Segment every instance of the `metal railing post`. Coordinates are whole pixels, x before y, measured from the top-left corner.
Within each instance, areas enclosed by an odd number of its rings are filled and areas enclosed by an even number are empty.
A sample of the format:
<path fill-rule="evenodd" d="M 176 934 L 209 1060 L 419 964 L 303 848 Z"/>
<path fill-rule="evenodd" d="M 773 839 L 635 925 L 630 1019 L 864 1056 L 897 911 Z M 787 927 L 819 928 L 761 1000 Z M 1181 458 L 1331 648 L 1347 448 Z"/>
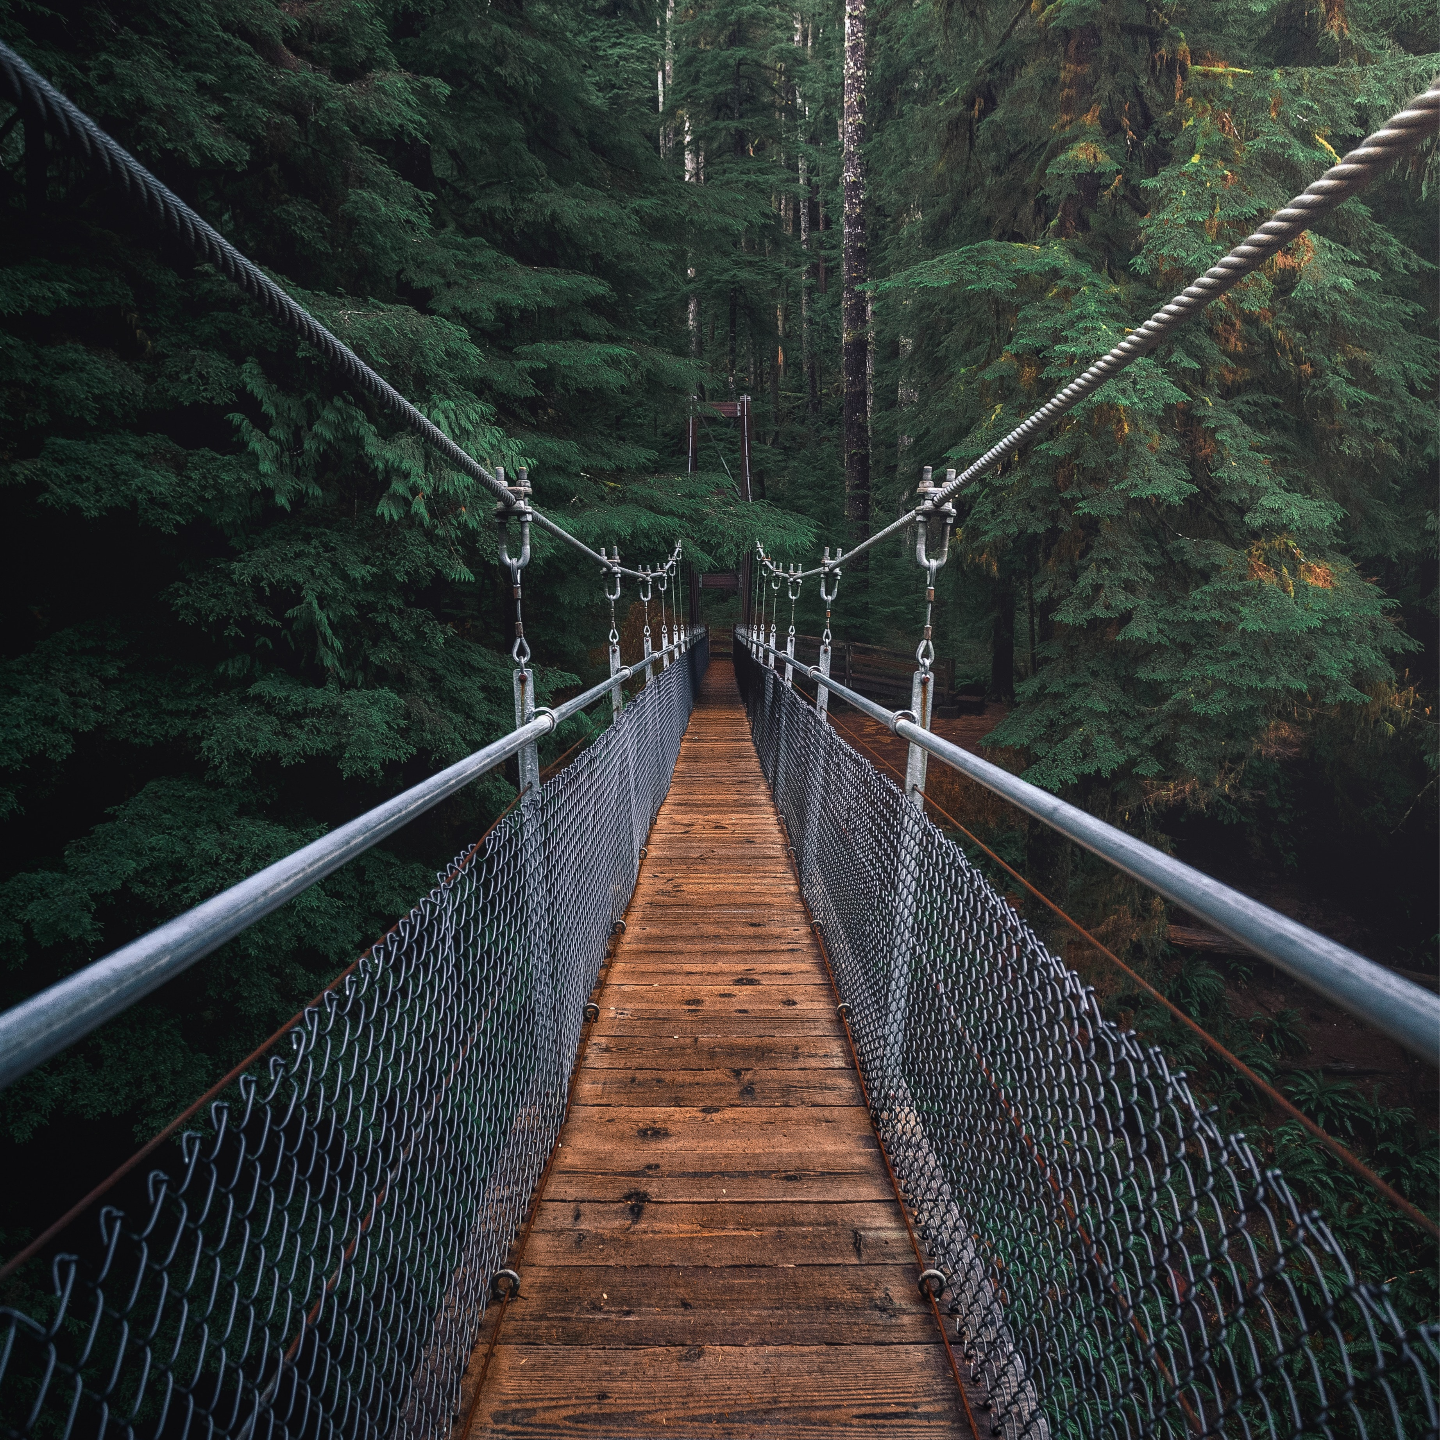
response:
<path fill-rule="evenodd" d="M 831 673 L 832 645 L 827 641 L 822 641 L 820 649 L 818 667 L 820 673 L 824 678 L 829 678 Z M 817 685 L 816 704 L 817 711 L 822 718 L 826 716 L 828 712 L 829 689 L 823 685 Z"/>
<path fill-rule="evenodd" d="M 648 565 L 642 568 L 643 586 L 640 597 L 644 606 L 644 621 L 642 641 L 643 647 L 642 652 L 643 686 L 648 688 L 653 679 L 651 661 L 653 651 L 651 631 L 649 622 L 648 605 L 652 595 L 652 576 Z"/>
<path fill-rule="evenodd" d="M 824 548 L 824 564 L 819 583 L 821 597 L 825 605 L 825 620 L 821 638 L 818 666 L 821 675 L 827 679 L 831 673 L 832 649 L 832 637 L 830 625 L 831 606 L 838 593 L 838 585 L 842 573 L 838 567 L 839 556 L 837 554 L 836 567 L 831 567 L 830 546 Z M 816 688 L 816 708 L 822 718 L 828 713 L 829 689 L 821 683 Z"/>
<path fill-rule="evenodd" d="M 644 837 L 640 824 L 637 803 L 637 790 L 635 770 L 636 750 L 633 722 L 624 729 L 624 747 L 632 845 L 632 861 L 630 873 L 632 880 L 638 873 L 639 853 Z"/>
<path fill-rule="evenodd" d="M 824 801 L 828 767 L 828 755 L 830 740 L 823 710 L 820 710 L 817 725 L 812 726 L 815 750 L 815 762 L 806 799 L 805 827 L 799 864 L 802 890 L 812 881 L 819 878 L 820 869 L 816 853 L 819 817 Z M 817 690 L 817 699 L 826 693 L 822 685 Z"/>
<path fill-rule="evenodd" d="M 910 979 L 918 889 L 917 865 L 924 822 L 921 813 L 911 803 L 901 805 L 896 850 L 897 874 L 883 1042 L 883 1091 L 892 1108 L 906 1094 L 902 1070 L 909 1005 Z M 918 802 L 923 807 L 923 791 Z"/>
<path fill-rule="evenodd" d="M 618 675 L 622 668 L 618 640 L 612 640 L 609 645 L 609 672 L 612 679 Z M 610 692 L 612 711 L 612 721 L 619 721 L 623 708 L 623 694 L 621 685 L 615 685 Z"/>
<path fill-rule="evenodd" d="M 537 741 L 532 740 L 521 748 L 517 755 L 519 789 L 523 796 L 522 804 L 527 807 L 540 797 L 540 770 Z M 516 729 L 522 727 L 535 718 L 534 672 L 527 667 L 513 671 L 513 681 Z"/>
<path fill-rule="evenodd" d="M 934 506 L 933 467 L 924 466 L 918 492 L 923 498 L 916 530 L 915 560 L 927 573 L 925 622 L 922 639 L 916 651 L 917 668 L 912 681 L 911 710 L 914 724 L 922 730 L 930 730 L 935 684 L 932 622 L 936 573 L 946 564 L 951 532 L 956 517 L 953 505 Z M 912 741 L 908 748 L 905 781 L 905 794 L 910 803 L 923 814 L 928 752 Z M 942 548 L 938 556 L 929 555 L 927 531 L 932 520 L 938 522 Z M 954 477 L 954 469 L 947 473 L 947 480 Z"/>
<path fill-rule="evenodd" d="M 924 793 L 926 780 L 928 753 L 913 741 L 908 746 L 905 779 L 905 794 L 910 803 L 923 813 L 925 801 Z M 914 723 L 922 729 L 929 730 L 933 705 L 934 675 L 930 670 L 920 669 L 915 672 L 912 681 L 911 710 L 915 718 Z"/>
<path fill-rule="evenodd" d="M 774 679 L 775 696 L 774 703 L 775 710 L 774 721 L 776 728 L 774 771 L 772 783 L 772 790 L 777 805 L 783 806 L 783 792 L 782 788 L 785 771 L 783 762 L 784 758 L 788 711 L 791 702 L 781 691 L 782 681 L 781 676 L 776 672 Z"/>

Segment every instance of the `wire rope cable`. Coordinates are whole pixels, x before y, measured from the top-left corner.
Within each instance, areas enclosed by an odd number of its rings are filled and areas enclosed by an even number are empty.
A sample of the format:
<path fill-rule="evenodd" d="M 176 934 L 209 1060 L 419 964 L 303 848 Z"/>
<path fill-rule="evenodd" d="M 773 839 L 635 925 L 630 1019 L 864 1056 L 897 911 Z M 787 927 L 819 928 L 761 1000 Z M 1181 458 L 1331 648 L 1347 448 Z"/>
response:
<path fill-rule="evenodd" d="M 46 129 L 99 171 L 161 228 L 182 242 L 197 258 L 213 266 L 274 318 L 311 346 L 352 386 L 392 413 L 448 465 L 483 485 L 506 511 L 516 506 L 516 498 L 495 473 L 468 453 L 322 323 L 228 241 L 12 49 L 0 41 L 0 94 L 24 110 L 34 110 Z M 601 555 L 542 512 L 531 509 L 532 523 L 606 568 L 639 578 L 639 573 Z"/>
<path fill-rule="evenodd" d="M 943 505 L 967 485 L 1043 431 L 1135 361 L 1155 349 L 1162 340 L 1261 266 L 1264 262 L 1368 184 L 1382 170 L 1413 152 L 1424 140 L 1435 134 L 1440 120 L 1440 81 L 1439 77 L 1428 88 L 1233 249 L 1226 256 L 956 476 L 932 491 L 924 502 L 844 553 L 847 561 L 909 525 L 932 508 Z M 839 563 L 838 559 L 805 572 L 808 577 Z"/>

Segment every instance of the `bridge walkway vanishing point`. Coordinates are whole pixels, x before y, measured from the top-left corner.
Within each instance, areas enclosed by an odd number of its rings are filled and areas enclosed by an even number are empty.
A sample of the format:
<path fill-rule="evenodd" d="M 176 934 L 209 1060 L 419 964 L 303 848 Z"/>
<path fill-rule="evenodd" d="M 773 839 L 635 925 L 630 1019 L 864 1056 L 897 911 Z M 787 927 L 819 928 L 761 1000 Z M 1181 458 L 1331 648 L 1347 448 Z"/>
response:
<path fill-rule="evenodd" d="M 597 994 L 600 1013 L 578 1065 L 569 1112 L 528 1233 L 509 1262 L 523 1278 L 519 1298 L 490 1308 L 468 1372 L 455 1437 L 590 1436 L 873 1436 L 974 1437 L 931 1307 L 917 1291 L 918 1260 L 862 1095 L 822 952 L 812 932 L 727 658 L 715 657 L 706 676 L 620 937 Z"/>

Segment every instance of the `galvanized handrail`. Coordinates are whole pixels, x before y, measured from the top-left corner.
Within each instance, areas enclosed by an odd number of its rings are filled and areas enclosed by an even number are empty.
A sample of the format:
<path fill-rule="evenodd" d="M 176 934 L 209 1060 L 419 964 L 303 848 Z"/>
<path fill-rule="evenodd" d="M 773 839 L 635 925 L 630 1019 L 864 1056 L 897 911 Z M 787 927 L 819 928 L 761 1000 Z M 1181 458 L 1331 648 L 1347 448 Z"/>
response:
<path fill-rule="evenodd" d="M 929 753 L 1196 916 L 1357 1018 L 1363 1019 L 1428 1063 L 1435 1064 L 1440 1053 L 1440 997 L 1351 950 L 1319 934 L 1034 785 L 940 737 L 823 674 L 818 666 L 795 669 L 904 739 Z M 740 627 L 760 651 L 785 661 L 787 654 Z"/>
<path fill-rule="evenodd" d="M 622 667 L 617 673 L 570 700 L 537 714 L 534 719 L 480 750 L 0 1014 L 0 1090 L 108 1021 L 291 899 L 557 727 L 634 676 L 641 667 Z M 680 652 L 684 643 L 678 639 L 651 660 Z"/>

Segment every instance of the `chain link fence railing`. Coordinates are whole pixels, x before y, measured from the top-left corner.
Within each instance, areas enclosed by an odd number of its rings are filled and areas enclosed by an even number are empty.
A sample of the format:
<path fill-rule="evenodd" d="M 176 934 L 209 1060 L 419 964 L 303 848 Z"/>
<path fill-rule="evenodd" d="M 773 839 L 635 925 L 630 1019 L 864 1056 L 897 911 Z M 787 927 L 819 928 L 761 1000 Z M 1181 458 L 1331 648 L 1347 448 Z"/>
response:
<path fill-rule="evenodd" d="M 94 1253 L 54 1258 L 52 1300 L 31 1314 L 0 1308 L 0 1433 L 12 1437 L 284 1437 L 288 1440 L 429 1440 L 448 1435 L 487 1299 L 560 1128 L 587 1002 L 610 936 L 634 889 L 640 848 L 665 796 L 708 653 L 704 637 L 630 699 L 617 722 L 440 876 L 437 885 L 366 958 L 210 1109 L 208 1125 L 181 1136 L 169 1162 L 152 1171 L 143 1208 L 102 1210 Z"/>
<path fill-rule="evenodd" d="M 1279 1171 L 1266 1167 L 1242 1135 L 1223 1133 L 1162 1054 L 1102 1017 L 1094 996 L 906 796 L 845 743 L 806 700 L 737 641 L 734 661 L 763 768 L 789 832 L 807 901 L 821 928 L 881 1136 L 936 1266 L 948 1276 L 951 1310 L 994 1434 L 1036 1440 L 1107 1436 L 1419 1437 L 1436 1434 L 1435 1371 L 1440 1355 L 1440 1326 L 1397 1314 L 1381 1276 L 1356 1276 L 1320 1214 L 1301 1210 Z"/>

